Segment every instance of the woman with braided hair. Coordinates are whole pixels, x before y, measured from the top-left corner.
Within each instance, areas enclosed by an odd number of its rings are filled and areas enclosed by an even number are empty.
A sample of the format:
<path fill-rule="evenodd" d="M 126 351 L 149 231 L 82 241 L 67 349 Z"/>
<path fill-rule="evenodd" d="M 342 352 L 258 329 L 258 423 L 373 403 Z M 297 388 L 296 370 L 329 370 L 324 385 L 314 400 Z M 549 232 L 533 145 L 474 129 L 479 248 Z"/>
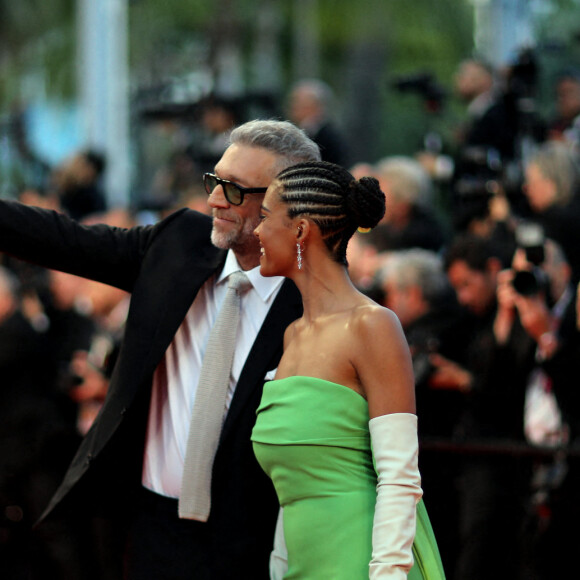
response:
<path fill-rule="evenodd" d="M 284 340 L 284 352 L 273 381 L 266 384 L 252 436 L 255 452 L 264 470 L 273 480 L 281 505 L 276 544 L 271 561 L 271 578 L 341 580 L 422 578 L 437 579 L 444 578 L 437 548 L 421 498 L 413 374 L 409 350 L 396 316 L 355 289 L 347 272 L 346 247 L 357 228 L 373 228 L 385 213 L 385 199 L 377 181 L 369 176 L 356 181 L 347 170 L 324 161 L 298 164 L 282 171 L 267 190 L 262 207 L 261 223 L 255 231 L 261 245 L 260 274 L 292 278 L 303 296 L 304 315 L 288 327 Z"/>

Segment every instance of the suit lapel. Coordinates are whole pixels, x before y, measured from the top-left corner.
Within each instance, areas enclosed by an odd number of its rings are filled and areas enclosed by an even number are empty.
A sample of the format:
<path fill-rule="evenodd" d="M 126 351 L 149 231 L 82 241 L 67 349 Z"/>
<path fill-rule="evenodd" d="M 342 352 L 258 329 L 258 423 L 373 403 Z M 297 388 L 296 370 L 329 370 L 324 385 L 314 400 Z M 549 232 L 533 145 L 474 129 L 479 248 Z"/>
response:
<path fill-rule="evenodd" d="M 130 404 L 136 390 L 146 377 L 152 375 L 170 344 L 200 288 L 211 275 L 221 270 L 226 256 L 226 251 L 209 246 L 201 252 L 181 247 L 176 249 L 174 254 L 163 269 L 163 274 L 158 273 L 158 281 L 154 284 L 148 283 L 142 288 L 136 288 L 132 297 L 132 307 L 136 313 L 134 318 L 130 309 L 126 327 L 123 353 L 125 362 L 131 361 L 132 381 L 119 381 L 123 397 L 125 404 Z"/>

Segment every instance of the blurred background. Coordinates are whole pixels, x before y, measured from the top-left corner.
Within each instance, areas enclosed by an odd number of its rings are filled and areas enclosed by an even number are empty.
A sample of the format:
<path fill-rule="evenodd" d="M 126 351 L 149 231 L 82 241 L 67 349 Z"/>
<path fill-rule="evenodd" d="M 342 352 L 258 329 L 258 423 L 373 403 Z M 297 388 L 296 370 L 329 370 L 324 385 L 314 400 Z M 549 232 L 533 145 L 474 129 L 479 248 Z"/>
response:
<path fill-rule="evenodd" d="M 573 0 L 418 0 L 414 2 L 369 0 L 354 4 L 346 0 L 212 0 L 100 0 L 53 0 L 49 2 L 0 0 L 0 196 L 13 197 L 24 188 L 48 188 L 50 171 L 80 149 L 91 149 L 106 158 L 103 176 L 105 194 L 111 206 L 146 207 L 173 203 L 182 185 L 163 180 L 187 180 L 188 164 L 203 154 L 195 149 L 205 128 L 201 109 L 207 97 L 218 97 L 234 110 L 236 121 L 259 116 L 288 118 L 288 96 L 293 83 L 304 78 L 322 79 L 333 92 L 331 113 L 349 145 L 349 164 L 372 162 L 389 154 L 405 154 L 439 146 L 440 134 L 461 113 L 451 87 L 458 62 L 476 52 L 497 67 L 513 67 L 523 56 L 531 67 L 529 104 L 547 115 L 554 103 L 551 90 L 554 72 L 567 62 L 578 62 L 580 48 L 579 1 Z"/>
<path fill-rule="evenodd" d="M 387 215 L 371 233 L 357 232 L 349 244 L 349 273 L 354 285 L 399 316 L 414 359 L 424 495 L 449 580 L 547 580 L 574 576 L 580 503 L 580 398 L 577 363 L 580 353 L 580 0 L 106 0 L 0 0 L 0 196 L 64 212 L 83 223 L 127 227 L 154 222 L 182 206 L 208 211 L 202 177 L 221 157 L 233 126 L 257 117 L 291 119 L 320 145 L 323 158 L 347 166 L 355 176 L 375 175 L 387 197 Z M 122 337 L 130 297 L 117 289 L 28 264 L 0 254 L 0 578 L 14 580 L 115 580 L 122 577 L 119 555 L 123 536 L 100 518 L 63 517 L 31 535 L 31 526 L 43 510 L 104 401 Z"/>

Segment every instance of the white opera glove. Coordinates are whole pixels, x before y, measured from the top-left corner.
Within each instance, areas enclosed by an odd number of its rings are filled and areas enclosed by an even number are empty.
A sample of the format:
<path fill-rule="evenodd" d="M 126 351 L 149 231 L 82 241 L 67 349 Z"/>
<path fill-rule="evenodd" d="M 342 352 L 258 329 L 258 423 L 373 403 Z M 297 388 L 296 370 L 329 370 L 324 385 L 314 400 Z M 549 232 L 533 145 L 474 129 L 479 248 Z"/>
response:
<path fill-rule="evenodd" d="M 417 416 L 409 413 L 394 413 L 373 418 L 369 422 L 371 441 L 378 479 L 377 484 L 377 493 L 372 536 L 372 559 L 369 566 L 369 580 L 387 579 L 392 580 L 405 579 L 414 562 L 412 552 L 412 547 L 416 530 L 416 505 L 422 495 L 421 480 L 418 468 L 418 451 Z"/>
<path fill-rule="evenodd" d="M 273 550 L 270 557 L 270 563 L 269 567 L 271 580 L 282 580 L 288 569 L 288 557 L 284 534 L 283 523 L 283 508 L 280 508 L 276 525 Z"/>

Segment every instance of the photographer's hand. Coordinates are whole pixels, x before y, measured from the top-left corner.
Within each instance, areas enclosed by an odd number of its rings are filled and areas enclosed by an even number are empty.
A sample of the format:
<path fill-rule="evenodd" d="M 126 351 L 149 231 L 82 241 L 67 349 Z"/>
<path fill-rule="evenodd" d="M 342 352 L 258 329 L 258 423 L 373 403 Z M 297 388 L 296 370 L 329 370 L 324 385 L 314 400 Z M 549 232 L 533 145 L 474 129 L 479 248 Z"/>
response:
<path fill-rule="evenodd" d="M 433 353 L 428 357 L 434 369 L 428 381 L 428 386 L 435 389 L 456 390 L 463 392 L 468 392 L 472 389 L 473 377 L 470 372 L 465 369 L 458 364 L 436 353 Z"/>
<path fill-rule="evenodd" d="M 536 342 L 540 342 L 541 336 L 551 331 L 553 327 L 552 316 L 546 304 L 544 297 L 540 294 L 532 296 L 525 296 L 517 295 L 515 303 L 519 316 L 522 325 L 526 331 Z"/>
<path fill-rule="evenodd" d="M 548 359 L 552 357 L 558 348 L 559 342 L 556 333 L 552 331 L 554 326 L 552 315 L 549 310 L 542 295 L 541 294 L 528 297 L 522 296 L 517 296 L 516 305 L 522 326 L 531 337 L 535 340 L 538 345 L 538 352 L 542 359 Z"/>

